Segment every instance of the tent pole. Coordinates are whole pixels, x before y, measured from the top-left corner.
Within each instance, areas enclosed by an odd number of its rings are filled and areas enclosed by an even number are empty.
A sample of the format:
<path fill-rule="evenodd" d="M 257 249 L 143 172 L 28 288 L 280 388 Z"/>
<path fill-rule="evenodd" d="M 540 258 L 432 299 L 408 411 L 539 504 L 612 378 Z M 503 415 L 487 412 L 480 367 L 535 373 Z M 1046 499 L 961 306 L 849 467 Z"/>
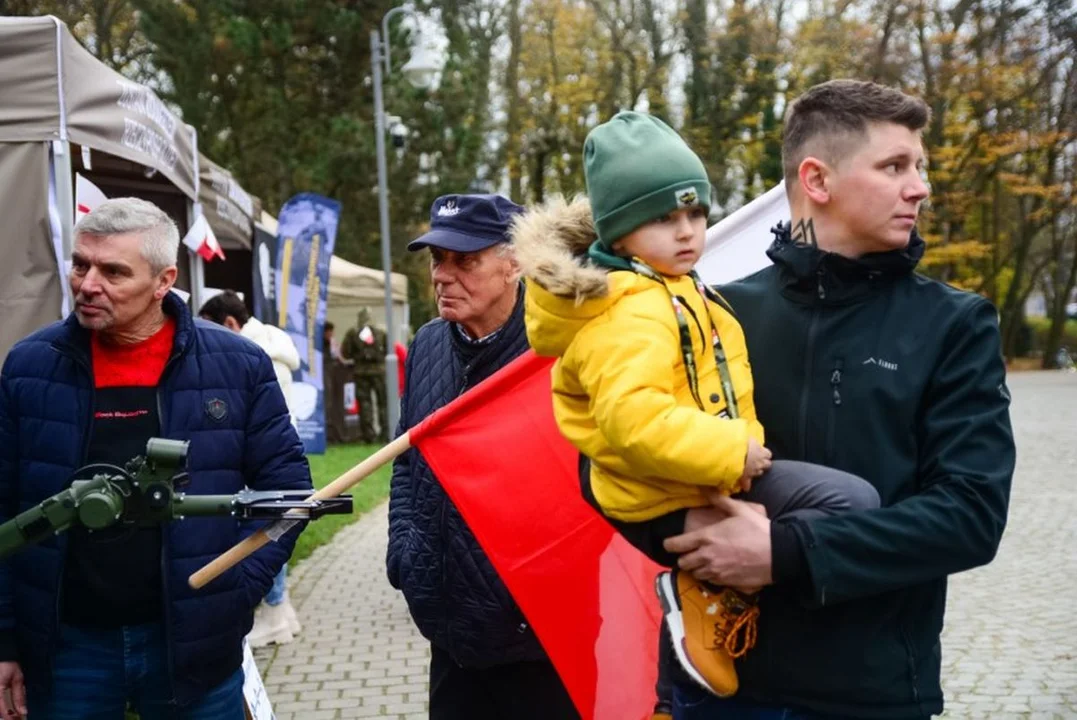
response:
<path fill-rule="evenodd" d="M 56 199 L 60 216 L 59 219 L 63 256 L 65 268 L 70 266 L 73 246 L 74 205 L 73 190 L 73 178 L 71 165 L 70 146 L 67 141 L 57 140 L 53 142 L 53 152 L 51 156 L 56 184 Z"/>
<path fill-rule="evenodd" d="M 71 164 L 71 151 L 69 143 L 65 140 L 54 140 L 51 144 L 50 160 L 53 189 L 55 193 L 55 217 L 49 218 L 54 231 L 58 230 L 60 239 L 59 254 L 57 258 L 61 293 L 61 318 L 66 316 L 73 308 L 73 299 L 71 295 L 68 278 L 72 262 L 74 217 L 73 176 Z"/>
<path fill-rule="evenodd" d="M 201 308 L 204 301 L 205 292 L 204 271 L 204 262 L 201 255 L 188 249 L 191 284 L 191 308 L 192 314 L 197 314 Z M 193 227 L 194 223 L 203 213 L 200 198 L 200 166 L 198 148 L 198 134 L 196 129 L 190 124 L 183 126 L 191 133 L 194 175 L 194 200 L 188 202 L 188 228 Z"/>
<path fill-rule="evenodd" d="M 204 271 L 204 262 L 202 256 L 186 247 L 189 262 L 190 274 L 190 303 L 192 315 L 197 315 L 204 301 L 205 292 Z M 190 228 L 202 213 L 201 203 L 188 202 L 188 227 Z"/>

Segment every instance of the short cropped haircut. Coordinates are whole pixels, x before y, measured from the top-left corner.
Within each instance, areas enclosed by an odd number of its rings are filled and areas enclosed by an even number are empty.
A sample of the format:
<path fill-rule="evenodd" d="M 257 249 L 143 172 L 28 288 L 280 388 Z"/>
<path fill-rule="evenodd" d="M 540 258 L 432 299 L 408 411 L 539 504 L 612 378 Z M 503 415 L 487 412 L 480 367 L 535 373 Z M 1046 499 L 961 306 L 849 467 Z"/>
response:
<path fill-rule="evenodd" d="M 79 221 L 73 231 L 74 238 L 83 235 L 105 236 L 137 234 L 141 237 L 141 254 L 149 264 L 154 274 L 176 264 L 180 239 L 176 224 L 164 211 L 148 201 L 132 197 L 108 199 Z"/>
<path fill-rule="evenodd" d="M 898 124 L 914 131 L 921 131 L 931 119 L 930 109 L 924 101 L 895 89 L 872 82 L 842 79 L 830 81 L 814 86 L 794 101 L 786 111 L 782 151 L 784 177 L 788 190 L 798 183 L 799 166 L 807 156 L 814 156 L 830 164 L 835 164 L 853 152 L 866 135 L 869 124 L 874 122 Z"/>
<path fill-rule="evenodd" d="M 233 290 L 224 290 L 204 303 L 198 315 L 220 325 L 224 325 L 226 318 L 231 317 L 242 327 L 248 322 L 251 316 L 243 300 Z"/>

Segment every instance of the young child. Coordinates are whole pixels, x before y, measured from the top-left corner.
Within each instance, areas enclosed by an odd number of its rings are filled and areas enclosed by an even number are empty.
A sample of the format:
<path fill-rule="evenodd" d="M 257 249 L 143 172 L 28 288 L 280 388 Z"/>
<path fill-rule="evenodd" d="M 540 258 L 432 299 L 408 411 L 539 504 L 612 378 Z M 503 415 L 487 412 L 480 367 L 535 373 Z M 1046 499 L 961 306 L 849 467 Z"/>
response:
<path fill-rule="evenodd" d="M 702 283 L 693 269 L 703 250 L 711 188 L 702 162 L 670 127 L 650 115 L 625 111 L 591 131 L 584 145 L 584 164 L 589 200 L 554 200 L 519 219 L 514 232 L 516 255 L 527 281 L 526 318 L 529 341 L 537 354 L 559 357 L 553 371 L 553 403 L 560 430 L 581 452 L 581 484 L 585 497 L 634 545 L 662 565 L 676 567 L 676 557 L 663 550 L 662 540 L 723 518 L 708 502 L 707 493 L 736 494 L 763 505 L 772 521 L 793 513 L 810 516 L 878 506 L 878 495 L 867 482 L 845 473 L 812 465 L 772 460 L 754 411 L 752 378 L 742 329 L 724 301 Z M 700 584 L 690 574 L 675 571 L 661 574 L 656 582 L 676 656 L 689 676 L 718 695 L 729 696 L 738 690 L 733 660 L 753 645 L 757 612 L 754 595 Z"/>

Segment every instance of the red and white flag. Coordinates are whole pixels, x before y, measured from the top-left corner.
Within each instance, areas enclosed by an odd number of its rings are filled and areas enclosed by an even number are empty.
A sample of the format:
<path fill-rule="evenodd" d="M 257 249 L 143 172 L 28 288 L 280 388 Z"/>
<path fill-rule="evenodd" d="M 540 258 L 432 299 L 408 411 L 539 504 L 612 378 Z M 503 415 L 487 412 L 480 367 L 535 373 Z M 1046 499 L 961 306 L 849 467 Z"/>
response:
<path fill-rule="evenodd" d="M 654 704 L 660 612 L 654 590 L 654 576 L 661 569 L 632 547 L 582 498 L 578 478 L 578 451 L 560 434 L 553 415 L 550 371 L 554 360 L 529 352 L 408 431 L 411 442 L 426 459 L 531 624 L 584 720 L 640 720 L 650 717 Z"/>
<path fill-rule="evenodd" d="M 80 174 L 76 173 L 75 194 L 75 223 L 77 224 L 83 217 L 91 212 L 108 198 L 97 186 Z"/>
<path fill-rule="evenodd" d="M 203 214 L 199 215 L 183 240 L 184 245 L 201 256 L 207 262 L 215 258 L 225 259 L 225 255 L 218 241 Z"/>

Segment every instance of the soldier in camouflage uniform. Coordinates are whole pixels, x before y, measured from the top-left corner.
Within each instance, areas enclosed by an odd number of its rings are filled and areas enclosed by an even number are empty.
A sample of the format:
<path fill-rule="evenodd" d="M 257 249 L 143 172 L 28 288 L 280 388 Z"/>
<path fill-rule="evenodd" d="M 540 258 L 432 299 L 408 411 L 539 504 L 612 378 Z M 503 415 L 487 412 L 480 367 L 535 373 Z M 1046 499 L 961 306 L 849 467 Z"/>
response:
<path fill-rule="evenodd" d="M 360 413 L 360 435 L 363 442 L 386 442 L 388 437 L 387 405 L 385 379 L 386 332 L 371 325 L 368 310 L 360 309 L 357 327 L 348 330 L 341 344 L 340 352 L 343 358 L 354 362 L 354 378 Z"/>

